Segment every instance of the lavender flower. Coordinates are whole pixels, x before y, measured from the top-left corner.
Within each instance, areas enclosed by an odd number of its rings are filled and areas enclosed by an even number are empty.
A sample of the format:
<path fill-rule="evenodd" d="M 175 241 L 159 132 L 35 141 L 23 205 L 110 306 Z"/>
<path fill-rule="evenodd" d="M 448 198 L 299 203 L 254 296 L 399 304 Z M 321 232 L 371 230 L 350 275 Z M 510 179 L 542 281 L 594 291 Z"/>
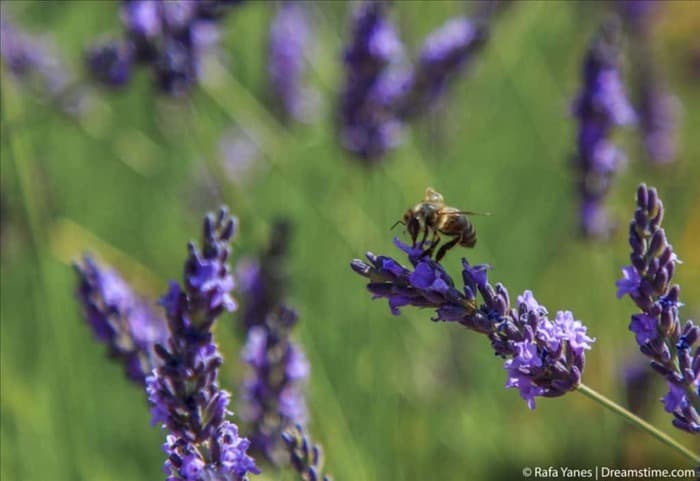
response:
<path fill-rule="evenodd" d="M 75 268 L 79 282 L 76 294 L 82 306 L 84 314 L 97 339 L 107 345 L 109 356 L 123 363 L 128 377 L 133 381 L 143 385 L 146 377 L 160 362 L 154 351 L 154 346 L 164 341 L 168 336 L 165 320 L 156 314 L 146 301 L 135 294 L 127 283 L 112 269 L 101 267 L 86 255 L 82 264 L 76 263 Z"/>
<path fill-rule="evenodd" d="M 130 78 L 132 67 L 132 57 L 133 53 L 129 44 L 122 42 L 107 42 L 109 43 L 100 44 L 91 49 L 87 56 L 87 60 L 90 71 L 99 82 L 114 87 L 120 87 L 126 84 Z"/>
<path fill-rule="evenodd" d="M 351 152 L 368 161 L 375 161 L 401 142 L 403 126 L 394 111 L 394 103 L 402 94 L 404 73 L 397 67 L 403 58 L 403 47 L 393 27 L 386 17 L 385 4 L 381 2 L 364 2 L 356 12 L 353 19 L 352 38 L 344 57 L 346 76 L 340 103 L 340 136 L 343 146 Z"/>
<path fill-rule="evenodd" d="M 283 304 L 287 289 L 286 259 L 289 247 L 291 226 L 287 221 L 279 220 L 273 224 L 269 238 L 270 242 L 265 252 L 261 254 L 259 260 L 240 260 L 237 274 L 240 281 L 240 289 L 242 300 L 242 312 L 241 316 L 243 327 L 247 331 L 256 326 L 264 325 L 268 315 Z"/>
<path fill-rule="evenodd" d="M 284 463 L 286 453 L 281 445 L 281 432 L 293 424 L 302 424 L 306 422 L 307 413 L 302 384 L 309 374 L 309 364 L 301 348 L 290 339 L 290 333 L 297 321 L 297 314 L 288 308 L 281 307 L 268 314 L 263 325 L 254 326 L 249 330 L 247 341 L 242 358 L 252 369 L 241 389 L 243 401 L 242 417 L 253 425 L 253 433 L 251 437 L 252 447 L 261 452 L 273 463 L 279 465 Z"/>
<path fill-rule="evenodd" d="M 250 366 L 250 371 L 241 389 L 243 402 L 241 410 L 242 417 L 252 425 L 252 447 L 266 456 L 273 464 L 280 465 L 285 463 L 288 458 L 288 453 L 282 444 L 281 434 L 288 427 L 306 422 L 307 413 L 303 385 L 309 374 L 309 364 L 300 346 L 291 340 L 291 333 L 297 322 L 297 314 L 283 304 L 287 278 L 284 264 L 289 244 L 290 225 L 284 221 L 277 221 L 273 226 L 268 247 L 258 261 L 250 261 L 240 272 L 243 309 L 242 322 L 247 331 L 247 341 L 241 358 Z"/>
<path fill-rule="evenodd" d="M 163 362 L 147 379 L 147 391 L 152 408 L 153 424 L 160 423 L 170 431 L 163 448 L 168 457 L 163 467 L 169 481 L 179 480 L 194 481 L 225 480 L 238 481 L 247 479 L 247 474 L 259 472 L 252 458 L 247 455 L 249 441 L 239 436 L 236 425 L 225 418 L 232 413 L 228 410 L 230 394 L 218 387 L 217 378 L 222 359 L 212 336 L 213 323 L 222 312 L 235 310 L 236 305 L 230 295 L 234 282 L 228 262 L 231 250 L 229 244 L 235 230 L 235 220 L 223 208 L 216 218 L 211 215 L 206 217 L 203 230 L 203 245 L 201 252 L 190 242 L 188 258 L 185 263 L 184 287 L 173 281 L 168 292 L 160 301 L 166 312 L 170 335 L 167 344 L 156 345 L 156 352 Z"/>
<path fill-rule="evenodd" d="M 268 54 L 268 70 L 273 96 L 281 107 L 280 111 L 285 117 L 296 120 L 304 120 L 308 118 L 309 96 L 303 86 L 305 71 L 305 54 L 309 47 L 311 36 L 311 29 L 307 8 L 302 2 L 294 0 L 287 0 L 281 4 L 270 26 Z"/>
<path fill-rule="evenodd" d="M 320 446 L 313 443 L 311 439 L 304 433 L 302 426 L 297 425 L 286 430 L 282 435 L 285 443 L 291 455 L 291 465 L 301 476 L 304 481 L 331 481 L 330 476 L 323 474 L 323 452 Z"/>
<path fill-rule="evenodd" d="M 586 354 L 584 354 L 594 340 L 587 335 L 586 327 L 568 311 L 559 311 L 551 321 L 546 309 L 537 302 L 529 290 L 518 297 L 516 307 L 511 306 L 508 292 L 502 284 L 489 285 L 486 265 L 472 266 L 463 258 L 463 289 L 456 288 L 453 280 L 441 265 L 424 253 L 422 246 L 409 247 L 396 239 L 395 244 L 406 253 L 413 269 L 405 267 L 392 258 L 367 253 L 369 264 L 357 259 L 352 261 L 351 268 L 371 281 L 366 286 L 374 298 L 386 298 L 393 314 L 398 315 L 401 307 L 408 305 L 435 309 L 434 321 L 456 322 L 471 330 L 484 334 L 489 338 L 496 354 L 506 360 L 504 366 L 507 372 L 507 387 L 518 388 L 522 398 L 526 400 L 530 409 L 534 409 L 536 396 L 553 397 L 560 396 L 579 387 Z M 482 298 L 481 304 L 477 304 L 477 294 Z"/>
<path fill-rule="evenodd" d="M 584 84 L 574 104 L 574 112 L 579 122 L 577 145 L 577 153 L 574 159 L 574 164 L 578 174 L 578 190 L 580 197 L 580 223 L 583 234 L 590 237 L 604 237 L 610 234 L 613 226 L 602 206 L 604 198 L 609 190 L 614 174 L 621 168 L 625 161 L 623 153 L 612 144 L 609 139 L 614 126 L 626 125 L 634 121 L 634 113 L 626 98 L 616 60 L 617 50 L 604 32 L 590 47 L 584 63 L 583 76 Z"/>
<path fill-rule="evenodd" d="M 680 104 L 677 97 L 669 93 L 657 75 L 648 72 L 640 78 L 638 107 L 640 127 L 642 131 L 644 144 L 649 160 L 658 165 L 670 163 L 675 159 L 677 144 L 677 125 L 680 109 Z"/>
<path fill-rule="evenodd" d="M 23 31 L 13 24 L 4 7 L 0 10 L 0 57 L 11 73 L 43 98 L 58 105 L 63 112 L 70 115 L 78 115 L 84 110 L 87 98 L 82 90 L 74 88 L 75 80 L 56 51 L 48 37 L 42 38 Z"/>
<path fill-rule="evenodd" d="M 405 89 L 406 93 L 398 108 L 403 117 L 413 117 L 430 108 L 444 93 L 450 80 L 465 68 L 476 52 L 485 44 L 487 32 L 484 24 L 476 24 L 465 17 L 458 17 L 450 20 L 441 27 L 429 35 L 425 41 L 417 67 L 411 76 Z"/>
<path fill-rule="evenodd" d="M 95 78 L 102 83 L 111 87 L 124 86 L 128 81 L 135 63 L 151 64 L 156 83 L 161 91 L 174 96 L 184 95 L 196 84 L 202 58 L 217 40 L 215 21 L 223 15 L 229 6 L 239 2 L 220 0 L 171 0 L 167 1 L 149 0 L 123 0 L 121 17 L 125 30 L 125 39 L 99 44 L 91 48 L 87 56 L 88 67 Z"/>
<path fill-rule="evenodd" d="M 680 104 L 677 98 L 669 93 L 658 67 L 653 50 L 653 23 L 661 3 L 654 0 L 618 0 L 618 9 L 630 33 L 631 39 L 630 48 L 634 62 L 637 89 L 635 102 L 639 116 L 639 123 L 648 160 L 657 165 L 667 164 L 675 159 L 677 139 L 676 135 L 678 119 L 680 114 Z"/>
<path fill-rule="evenodd" d="M 632 248 L 631 265 L 623 267 L 623 278 L 617 281 L 618 298 L 628 295 L 641 311 L 632 316 L 630 330 L 634 333 L 641 352 L 651 359 L 651 367 L 664 377 L 670 390 L 663 400 L 666 411 L 674 415 L 673 423 L 677 428 L 693 433 L 700 433 L 700 344 L 698 340 L 700 328 L 689 320 L 682 326 L 679 317 L 679 310 L 681 306 L 679 285 L 671 283 L 676 264 L 680 262 L 661 227 L 664 209 L 655 189 L 641 184 L 637 191 L 637 205 L 629 231 L 629 242 Z"/>

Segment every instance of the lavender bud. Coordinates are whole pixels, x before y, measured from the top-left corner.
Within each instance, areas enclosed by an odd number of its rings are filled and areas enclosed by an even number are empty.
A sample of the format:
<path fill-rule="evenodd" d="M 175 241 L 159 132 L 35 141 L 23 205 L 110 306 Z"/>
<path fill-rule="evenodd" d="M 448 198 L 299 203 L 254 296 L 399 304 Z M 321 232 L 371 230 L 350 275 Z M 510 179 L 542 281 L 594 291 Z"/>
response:
<path fill-rule="evenodd" d="M 642 255 L 649 260 L 649 269 L 639 269 L 636 265 L 623 268 L 625 279 L 618 281 L 618 286 L 633 277 L 639 284 L 639 290 L 647 299 L 643 303 L 633 289 L 626 290 L 643 312 L 633 315 L 630 328 L 635 334 L 641 352 L 652 360 L 651 367 L 669 382 L 670 389 L 664 400 L 666 410 L 674 416 L 673 423 L 675 427 L 696 433 L 700 431 L 697 396 L 689 396 L 688 393 L 698 393 L 700 378 L 690 366 L 700 365 L 697 359 L 700 355 L 700 348 L 691 354 L 692 346 L 697 342 L 700 329 L 691 321 L 687 322 L 681 335 L 678 317 L 679 289 L 676 285 L 669 287 L 677 259 L 666 239 L 660 224 L 663 214 L 663 206 L 655 188 L 648 188 L 646 197 L 639 193 L 647 188 L 640 184 L 637 197 L 637 208 L 635 212 L 635 228 L 645 232 L 651 239 Z M 675 355 L 668 346 L 676 346 L 678 363 L 674 359 Z"/>
<path fill-rule="evenodd" d="M 86 255 L 82 264 L 76 263 L 75 269 L 78 276 L 79 284 L 76 294 L 82 306 L 84 315 L 98 340 L 106 344 L 110 357 L 123 363 L 128 377 L 136 383 L 143 385 L 146 377 L 154 368 L 161 364 L 163 357 L 158 355 L 158 343 L 164 342 L 168 335 L 165 320 L 156 314 L 150 305 L 143 299 L 135 294 L 130 287 L 115 271 L 100 266 Z"/>

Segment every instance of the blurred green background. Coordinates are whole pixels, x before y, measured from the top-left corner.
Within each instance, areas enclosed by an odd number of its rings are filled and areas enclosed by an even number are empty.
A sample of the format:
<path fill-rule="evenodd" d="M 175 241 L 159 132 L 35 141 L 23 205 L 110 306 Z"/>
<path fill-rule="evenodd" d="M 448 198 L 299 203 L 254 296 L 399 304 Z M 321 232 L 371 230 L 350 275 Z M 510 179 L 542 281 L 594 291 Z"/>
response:
<path fill-rule="evenodd" d="M 347 263 L 367 251 L 396 255 L 389 226 L 432 185 L 453 205 L 494 215 L 474 219 L 481 239 L 475 250 L 449 253 L 446 264 L 458 276 L 460 254 L 492 266 L 491 279 L 505 283 L 513 297 L 529 288 L 550 311 L 570 308 L 598 340 L 588 356 L 583 382 L 624 404 L 621 376 L 625 364 L 643 361 L 627 328 L 633 304 L 616 300 L 614 283 L 628 256 L 625 227 L 632 213 L 634 188 L 641 180 L 658 187 L 667 209 L 665 223 L 669 239 L 684 262 L 677 270 L 686 318 L 700 319 L 700 139 L 700 87 L 689 65 L 691 53 L 698 51 L 698 3 L 665 2 L 655 30 L 656 54 L 684 108 L 677 162 L 656 169 L 643 162 L 638 133 L 629 128 L 616 137 L 629 153 L 629 168 L 617 178 L 608 202 L 622 229 L 608 244 L 578 240 L 570 163 L 575 124 L 568 114 L 569 101 L 578 88 L 580 64 L 586 45 L 606 11 L 606 4 L 590 2 L 517 2 L 496 18 L 490 42 L 452 91 L 446 106 L 415 124 L 406 143 L 377 168 L 367 169 L 341 151 L 334 135 L 333 108 L 342 75 L 340 52 L 348 29 L 348 3 L 318 2 L 313 5 L 318 41 L 309 55 L 312 84 L 321 91 L 320 122 L 284 128 L 269 112 L 265 65 L 266 34 L 273 4 L 253 1 L 229 14 L 222 26 L 228 70 L 215 70 L 187 100 L 176 101 L 155 95 L 148 74 L 142 70 L 123 93 L 96 91 L 92 110 L 79 122 L 38 100 L 2 69 L 2 284 L 1 323 L 2 427 L 0 476 L 4 481 L 65 480 L 161 480 L 163 431 L 151 427 L 144 394 L 130 384 L 93 339 L 73 297 L 75 278 L 69 264 L 86 249 L 118 267 L 127 279 L 154 298 L 165 289 L 165 279 L 179 278 L 187 240 L 198 237 L 202 214 L 226 202 L 241 219 L 234 258 L 255 254 L 265 246 L 271 221 L 287 215 L 296 226 L 290 261 L 291 305 L 301 313 L 297 335 L 313 364 L 309 390 L 312 434 L 326 449 L 328 470 L 338 480 L 519 479 L 524 466 L 690 467 L 683 458 L 577 393 L 550 400 L 540 399 L 532 412 L 514 389 L 504 390 L 505 372 L 486 340 L 455 325 L 430 323 L 431 312 L 406 309 L 399 318 L 390 315 L 384 301 L 373 303 Z M 12 2 L 5 7 L 29 31 L 50 33 L 72 68 L 80 72 L 83 49 L 104 32 L 120 33 L 117 2 Z M 425 34 L 465 7 L 457 2 L 397 2 L 393 15 L 409 48 L 416 52 Z M 224 173 L 218 141 L 234 126 L 258 142 L 261 154 L 253 169 L 232 183 Z M 216 332 L 226 359 L 221 382 L 235 393 L 243 372 L 234 316 L 223 316 Z M 674 429 L 658 398 L 665 392 L 662 380 L 654 378 L 647 418 L 684 444 L 700 450 L 698 439 Z M 268 469 L 261 479 L 290 479 Z"/>

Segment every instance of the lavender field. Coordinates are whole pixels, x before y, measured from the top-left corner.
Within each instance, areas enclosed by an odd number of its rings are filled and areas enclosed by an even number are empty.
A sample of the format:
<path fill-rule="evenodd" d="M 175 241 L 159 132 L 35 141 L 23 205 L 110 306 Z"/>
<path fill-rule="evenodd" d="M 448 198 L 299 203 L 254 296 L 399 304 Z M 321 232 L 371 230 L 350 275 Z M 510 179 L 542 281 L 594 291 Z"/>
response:
<path fill-rule="evenodd" d="M 541 478 L 549 467 L 580 470 L 568 479 L 582 479 L 587 469 L 696 469 L 700 467 L 700 164 L 700 5 L 692 1 L 317 1 L 199 0 L 58 1 L 18 0 L 1 2 L 0 355 L 0 478 L 4 481 L 438 480 Z M 610 405 L 650 424 L 648 430 Z M 654 470 L 643 479 L 666 479 Z M 696 479 L 687 472 L 672 479 Z"/>

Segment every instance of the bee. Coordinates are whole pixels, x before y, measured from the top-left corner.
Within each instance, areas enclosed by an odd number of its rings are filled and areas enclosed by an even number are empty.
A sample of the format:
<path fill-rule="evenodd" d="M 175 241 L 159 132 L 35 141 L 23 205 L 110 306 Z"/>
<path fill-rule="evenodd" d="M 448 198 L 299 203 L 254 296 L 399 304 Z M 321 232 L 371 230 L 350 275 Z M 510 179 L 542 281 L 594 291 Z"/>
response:
<path fill-rule="evenodd" d="M 467 215 L 491 215 L 487 213 L 481 214 L 475 212 L 463 211 L 446 205 L 442 194 L 436 191 L 431 187 L 427 187 L 424 199 L 413 207 L 408 209 L 403 216 L 402 220 L 397 221 L 392 228 L 399 224 L 404 225 L 412 240 L 414 248 L 417 245 L 424 246 L 430 234 L 431 238 L 429 245 L 422 253 L 431 257 L 434 250 L 440 242 L 440 233 L 453 238 L 444 243 L 438 251 L 435 259 L 438 263 L 449 250 L 458 244 L 467 248 L 473 248 L 477 240 L 476 230 Z M 417 242 L 422 232 L 422 239 Z"/>

